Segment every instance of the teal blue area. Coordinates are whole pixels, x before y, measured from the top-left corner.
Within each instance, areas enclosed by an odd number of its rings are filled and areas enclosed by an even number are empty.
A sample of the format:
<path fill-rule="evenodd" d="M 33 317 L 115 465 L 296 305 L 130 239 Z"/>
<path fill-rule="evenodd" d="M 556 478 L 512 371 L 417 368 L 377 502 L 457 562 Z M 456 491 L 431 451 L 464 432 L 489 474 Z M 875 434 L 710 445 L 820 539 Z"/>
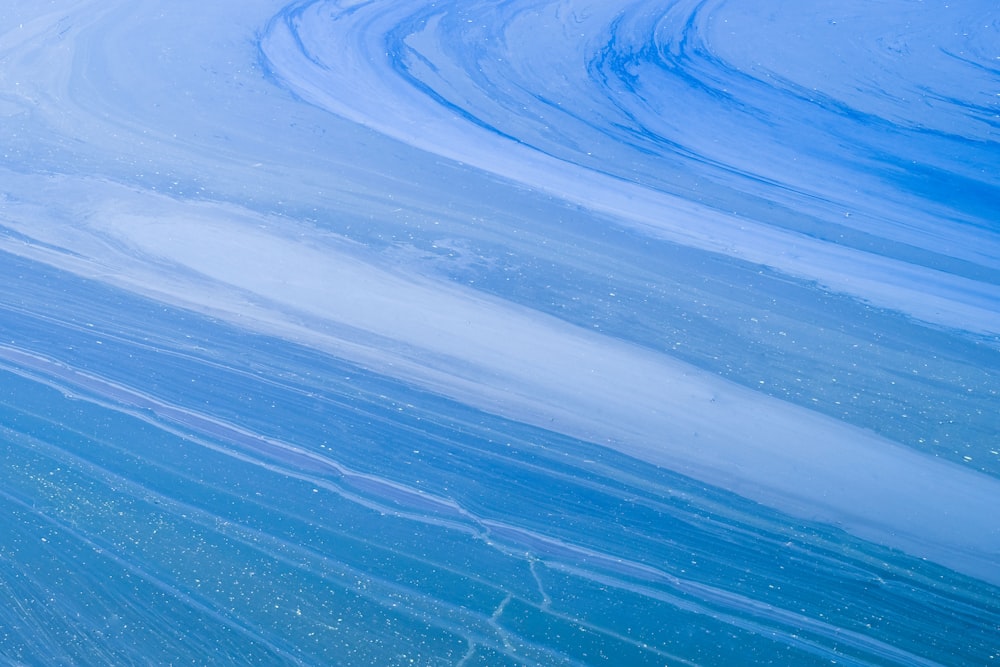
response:
<path fill-rule="evenodd" d="M 101 369 L 102 379 L 155 392 L 170 408 L 143 406 L 136 395 L 98 396 L 83 385 L 8 361 L 0 375 L 3 459 L 0 623 L 6 629 L 0 657 L 30 663 L 199 662 L 207 645 L 231 664 L 404 664 L 418 654 L 422 664 L 731 664 L 745 662 L 787 664 L 980 664 L 990 658 L 1000 617 L 1000 590 L 823 526 L 797 520 L 689 479 L 596 446 L 489 415 L 301 348 L 58 276 L 91 320 L 52 322 L 25 308 L 4 310 L 5 337 L 33 342 L 48 358 L 78 369 Z M 453 507 L 427 505 L 393 485 L 449 499 Z M 137 320 L 103 318 L 101 303 L 144 315 Z M 206 425 L 197 414 L 237 427 L 238 431 Z"/>

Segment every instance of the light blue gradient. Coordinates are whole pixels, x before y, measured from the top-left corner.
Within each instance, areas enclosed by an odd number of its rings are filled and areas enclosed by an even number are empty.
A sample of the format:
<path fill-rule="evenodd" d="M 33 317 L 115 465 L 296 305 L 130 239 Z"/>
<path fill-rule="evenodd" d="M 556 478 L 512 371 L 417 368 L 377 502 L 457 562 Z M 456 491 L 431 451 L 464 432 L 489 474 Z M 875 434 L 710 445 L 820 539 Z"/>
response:
<path fill-rule="evenodd" d="M 0 434 L 4 458 L 0 503 L 0 660 L 15 664 L 649 665 L 678 664 L 988 664 L 1000 657 L 1000 178 L 1000 25 L 991 2 L 567 1 L 443 2 L 400 0 L 213 3 L 16 0 L 0 10 Z"/>

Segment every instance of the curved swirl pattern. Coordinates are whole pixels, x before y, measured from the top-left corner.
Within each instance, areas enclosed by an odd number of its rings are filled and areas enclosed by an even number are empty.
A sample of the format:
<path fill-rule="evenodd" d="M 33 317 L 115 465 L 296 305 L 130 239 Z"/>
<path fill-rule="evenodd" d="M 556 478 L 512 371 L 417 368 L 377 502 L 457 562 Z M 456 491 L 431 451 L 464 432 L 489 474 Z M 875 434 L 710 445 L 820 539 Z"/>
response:
<path fill-rule="evenodd" d="M 674 0 L 471 0 L 248 0 L 244 2 L 12 0 L 0 12 L 0 444 L 0 660 L 16 664 L 803 664 L 986 664 L 997 656 L 1000 471 L 996 410 L 1000 383 L 1000 28 L 991 3 Z"/>
<path fill-rule="evenodd" d="M 710 2 L 641 2 L 610 6 L 605 3 L 462 3 L 460 8 L 444 3 L 340 3 L 320 1 L 296 5 L 273 21 L 262 46 L 273 71 L 305 99 L 404 141 L 607 212 L 660 237 L 758 262 L 935 323 L 996 334 L 998 263 L 995 205 L 1000 198 L 995 178 L 997 114 L 996 66 L 984 47 L 997 28 L 975 7 L 955 19 L 956 33 L 948 44 L 932 44 L 940 18 L 919 8 L 897 17 L 897 6 L 793 8 Z M 852 31 L 849 17 L 861 13 L 865 29 Z M 911 74 L 932 71 L 933 80 Z"/>

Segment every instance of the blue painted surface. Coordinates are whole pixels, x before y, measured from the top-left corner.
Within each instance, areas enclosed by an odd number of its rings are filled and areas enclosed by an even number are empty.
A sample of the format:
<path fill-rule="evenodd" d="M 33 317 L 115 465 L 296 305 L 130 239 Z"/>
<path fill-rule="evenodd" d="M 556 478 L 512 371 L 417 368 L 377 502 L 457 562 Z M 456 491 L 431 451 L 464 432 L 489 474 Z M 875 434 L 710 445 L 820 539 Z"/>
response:
<path fill-rule="evenodd" d="M 14 2 L 0 10 L 0 555 L 0 660 L 8 664 L 682 665 L 687 664 L 992 664 L 1000 659 L 1000 235 L 1000 29 L 992 3 L 650 1 L 370 2 Z"/>

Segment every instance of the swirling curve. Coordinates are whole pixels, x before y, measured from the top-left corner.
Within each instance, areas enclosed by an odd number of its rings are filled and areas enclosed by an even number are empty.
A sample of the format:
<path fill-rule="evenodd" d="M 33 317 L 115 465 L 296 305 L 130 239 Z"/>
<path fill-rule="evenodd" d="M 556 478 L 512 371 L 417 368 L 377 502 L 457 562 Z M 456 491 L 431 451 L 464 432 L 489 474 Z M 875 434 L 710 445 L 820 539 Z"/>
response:
<path fill-rule="evenodd" d="M 668 239 L 750 259 L 939 324 L 988 334 L 1000 330 L 994 311 L 1000 297 L 1000 266 L 994 204 L 1000 199 L 995 138 L 998 106 L 996 72 L 983 50 L 997 27 L 987 23 L 967 47 L 957 38 L 935 45 L 933 26 L 952 15 L 882 6 L 866 25 L 886 28 L 851 33 L 843 23 L 869 6 L 833 4 L 805 10 L 784 2 L 766 12 L 762 4 L 714 2 L 635 2 L 614 5 L 580 2 L 480 3 L 341 3 L 319 0 L 295 5 L 276 17 L 262 39 L 263 54 L 276 76 L 309 101 L 415 145 L 589 205 Z M 975 5 L 950 21 L 958 34 L 965 26 L 989 21 L 987 8 Z M 935 73 L 929 84 L 912 83 L 915 68 Z"/>

